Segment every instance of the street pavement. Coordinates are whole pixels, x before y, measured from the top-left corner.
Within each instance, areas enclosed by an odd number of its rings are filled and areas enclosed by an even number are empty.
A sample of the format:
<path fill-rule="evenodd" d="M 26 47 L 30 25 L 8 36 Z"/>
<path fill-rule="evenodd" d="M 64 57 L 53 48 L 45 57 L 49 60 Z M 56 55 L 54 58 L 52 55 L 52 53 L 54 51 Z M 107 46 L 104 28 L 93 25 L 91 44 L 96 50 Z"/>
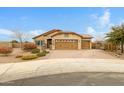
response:
<path fill-rule="evenodd" d="M 46 82 L 50 81 L 50 80 L 53 80 L 51 82 L 58 82 L 56 80 L 64 82 L 64 80 L 61 80 L 61 79 L 65 79 L 65 81 L 67 80 L 68 82 L 69 80 L 73 80 L 76 82 L 75 80 L 79 80 L 79 81 L 82 80 L 82 82 L 85 81 L 85 78 L 92 76 L 93 75 L 92 73 L 96 73 L 96 74 L 93 74 L 97 76 L 97 73 L 117 73 L 117 74 L 114 74 L 114 77 L 118 76 L 118 73 L 124 73 L 124 60 L 121 60 L 121 59 L 89 59 L 89 58 L 63 58 L 63 59 L 44 59 L 44 60 L 36 60 L 36 61 L 23 62 L 21 63 L 20 61 L 19 63 L 8 63 L 8 64 L 0 64 L 0 84 L 3 85 L 5 84 L 6 85 L 6 82 L 8 86 L 8 83 L 7 82 L 15 81 L 15 80 L 22 80 L 22 79 L 25 79 L 28 78 L 30 80 L 29 78 L 35 77 L 34 78 L 38 78 L 38 79 L 36 79 L 37 83 L 40 79 L 41 81 L 45 81 L 46 80 Z M 110 80 L 113 80 L 114 81 L 113 79 L 114 79 L 113 76 L 112 79 L 110 77 L 108 77 L 109 74 L 107 75 L 107 74 L 103 74 L 103 75 L 100 74 L 102 76 L 96 77 L 94 78 L 92 77 L 93 78 L 92 80 L 99 80 L 100 78 L 103 79 L 103 82 L 104 82 L 104 79 L 107 77 L 107 78 L 110 78 Z M 76 73 L 78 72 L 79 73 L 79 72 L 82 73 L 82 74 L 73 74 L 74 71 Z M 89 73 L 90 72 L 91 74 L 83 74 L 83 73 Z M 66 73 L 72 73 L 72 74 L 67 74 L 67 75 L 65 75 Z M 76 76 L 79 76 L 79 79 L 78 78 L 76 79 Z M 53 77 L 58 77 L 54 79 Z M 46 84 L 41 82 L 40 84 L 42 83 L 42 84 Z M 59 83 L 57 84 L 57 83 L 54 84 L 59 85 Z M 105 75 L 105 78 L 101 78 L 104 77 L 104 75 Z M 49 79 L 49 78 L 53 78 L 53 79 Z M 123 77 L 123 74 L 122 74 L 122 77 Z M 119 80 L 121 80 L 120 77 Z M 91 79 L 88 80 L 89 81 L 90 80 L 91 81 Z M 107 79 L 109 83 L 109 80 Z M 22 82 L 22 81 L 19 81 L 19 82 Z M 81 83 L 81 84 L 84 84 L 84 83 Z M 63 78 L 60 77 L 62 76 Z M 65 73 L 64 75 L 63 73 Z M 84 78 L 84 80 L 82 78 Z M 73 85 L 75 85 L 74 83 Z M 53 83 L 50 83 L 53 84 Z M 35 84 L 38 85 L 38 84 Z"/>
<path fill-rule="evenodd" d="M 111 73 L 107 72 L 109 73 L 101 72 L 102 73 L 98 72 L 86 72 L 88 73 L 84 72 L 83 73 L 81 72 L 75 72 L 71 73 L 68 73 L 58 74 L 43 76 L 35 77 L 24 79 L 17 80 L 13 81 L 6 82 L 4 83 L 0 83 L 0 85 L 7 86 L 124 86 L 124 73 Z"/>

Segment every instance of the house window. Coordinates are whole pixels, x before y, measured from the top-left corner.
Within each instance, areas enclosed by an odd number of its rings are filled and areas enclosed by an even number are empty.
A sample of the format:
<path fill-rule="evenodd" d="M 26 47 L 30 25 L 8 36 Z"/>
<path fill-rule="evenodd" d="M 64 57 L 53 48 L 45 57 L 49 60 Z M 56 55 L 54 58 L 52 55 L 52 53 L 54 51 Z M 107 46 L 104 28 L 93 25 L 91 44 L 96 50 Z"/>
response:
<path fill-rule="evenodd" d="M 69 34 L 64 34 L 64 37 L 69 37 Z"/>
<path fill-rule="evenodd" d="M 39 45 L 37 46 L 42 45 L 43 45 L 43 41 L 35 41 L 36 45 Z"/>

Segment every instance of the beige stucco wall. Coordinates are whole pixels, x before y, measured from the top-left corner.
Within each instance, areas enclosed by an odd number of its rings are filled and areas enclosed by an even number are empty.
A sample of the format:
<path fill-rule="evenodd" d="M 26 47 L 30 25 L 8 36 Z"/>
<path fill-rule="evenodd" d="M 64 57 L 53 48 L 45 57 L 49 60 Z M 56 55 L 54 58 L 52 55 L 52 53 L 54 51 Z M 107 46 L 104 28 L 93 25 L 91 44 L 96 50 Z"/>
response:
<path fill-rule="evenodd" d="M 55 36 L 52 38 L 52 49 L 55 49 L 55 39 L 77 39 L 78 41 L 78 49 L 81 49 L 81 37 L 77 35 L 73 34 L 69 34 L 69 36 L 67 37 L 64 36 L 64 34 L 60 34 Z"/>
<path fill-rule="evenodd" d="M 41 36 L 34 39 L 35 40 L 44 40 L 44 36 Z"/>
<path fill-rule="evenodd" d="M 81 49 L 81 40 L 86 40 L 90 41 L 90 50 L 92 48 L 91 39 L 81 39 L 81 37 L 77 35 L 73 34 L 69 34 L 69 37 L 65 37 L 64 34 L 60 34 L 53 37 L 50 37 L 53 35 L 59 32 L 55 32 L 53 33 L 52 33 L 46 36 L 42 36 L 38 37 L 35 39 L 33 40 L 44 40 L 45 44 L 47 44 L 47 39 L 52 39 L 52 49 L 55 49 L 55 39 L 77 39 L 78 41 L 78 49 Z"/>

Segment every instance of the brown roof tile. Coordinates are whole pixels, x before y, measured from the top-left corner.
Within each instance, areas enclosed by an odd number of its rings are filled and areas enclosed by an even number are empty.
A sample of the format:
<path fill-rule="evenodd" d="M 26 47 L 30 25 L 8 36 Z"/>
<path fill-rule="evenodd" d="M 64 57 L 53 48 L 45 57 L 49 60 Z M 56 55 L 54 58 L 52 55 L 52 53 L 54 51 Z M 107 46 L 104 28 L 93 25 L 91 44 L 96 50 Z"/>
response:
<path fill-rule="evenodd" d="M 80 36 L 82 39 L 82 36 L 74 32 L 60 32 L 55 34 L 51 37 L 61 34 L 74 34 Z"/>
<path fill-rule="evenodd" d="M 41 36 L 46 36 L 54 32 L 59 32 L 53 35 L 52 36 L 52 37 L 59 34 L 74 34 L 80 36 L 82 38 L 87 38 L 85 39 L 89 38 L 87 39 L 91 38 L 89 39 L 94 38 L 90 35 L 86 34 L 81 35 L 74 32 L 63 32 L 62 30 L 58 29 L 55 29 L 51 30 L 42 34 L 37 36 L 32 39 L 34 39 Z"/>
<path fill-rule="evenodd" d="M 83 34 L 82 37 L 85 38 L 93 38 L 91 35 L 87 34 Z"/>
<path fill-rule="evenodd" d="M 33 39 L 34 39 L 41 36 L 45 36 L 50 34 L 54 32 L 61 32 L 63 30 L 58 29 L 54 29 L 49 31 L 48 31 L 40 35 L 34 37 Z"/>

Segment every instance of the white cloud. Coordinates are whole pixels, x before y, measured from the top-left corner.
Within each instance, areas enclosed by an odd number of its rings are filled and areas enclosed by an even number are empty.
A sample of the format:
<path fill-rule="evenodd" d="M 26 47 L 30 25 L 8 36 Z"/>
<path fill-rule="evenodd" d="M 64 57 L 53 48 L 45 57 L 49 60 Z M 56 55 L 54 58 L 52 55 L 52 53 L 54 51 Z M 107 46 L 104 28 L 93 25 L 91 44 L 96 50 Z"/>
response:
<path fill-rule="evenodd" d="M 86 33 L 92 35 L 94 37 L 93 41 L 98 40 L 103 40 L 104 38 L 104 34 L 106 33 L 102 32 L 97 32 L 94 28 L 89 26 L 86 31 Z"/>
<path fill-rule="evenodd" d="M 34 36 L 39 35 L 45 32 L 44 30 L 38 29 L 36 30 L 29 31 L 30 34 Z"/>
<path fill-rule="evenodd" d="M 44 33 L 46 31 L 39 29 L 36 30 L 26 31 L 25 34 L 28 33 L 26 34 L 38 35 Z M 13 34 L 14 33 L 10 30 L 6 29 L 0 29 L 0 35 L 8 35 L 8 36 Z"/>
<path fill-rule="evenodd" d="M 9 36 L 13 34 L 11 30 L 4 29 L 0 29 L 0 35 L 5 35 Z"/>
<path fill-rule="evenodd" d="M 92 14 L 91 16 L 94 20 L 95 18 L 96 24 L 97 24 L 99 28 L 103 28 L 109 25 L 110 24 L 110 20 L 111 14 L 109 10 L 110 9 L 105 9 L 103 13 L 104 14 L 99 16 L 98 14 Z"/>
<path fill-rule="evenodd" d="M 39 29 L 35 30 L 34 30 L 23 32 L 26 34 L 34 35 L 34 36 L 44 33 L 46 31 Z M 13 33 L 11 30 L 5 29 L 0 29 L 0 35 L 4 35 L 11 36 Z"/>
<path fill-rule="evenodd" d="M 124 23 L 124 19 L 121 19 L 118 24 L 120 25 Z"/>
<path fill-rule="evenodd" d="M 104 28 L 105 27 L 109 25 L 110 23 L 110 13 L 108 9 L 105 10 L 103 15 L 99 17 L 99 21 L 100 27 Z"/>
<path fill-rule="evenodd" d="M 92 14 L 91 17 L 95 20 L 93 24 L 95 23 L 96 24 L 88 27 L 87 28 L 86 33 L 89 34 L 93 35 L 94 39 L 97 40 L 103 40 L 105 36 L 106 28 L 110 28 L 113 24 L 110 22 L 111 14 L 109 10 L 110 9 L 106 9 L 105 7 L 103 14 L 101 15 L 96 14 Z"/>
<path fill-rule="evenodd" d="M 88 27 L 87 29 L 87 33 L 90 34 L 94 34 L 96 32 L 94 28 L 92 27 Z"/>
<path fill-rule="evenodd" d="M 27 31 L 24 32 L 23 30 L 24 34 L 24 39 L 27 40 L 32 41 L 32 38 L 43 33 L 44 32 L 46 31 L 39 29 L 35 30 Z M 4 36 L 9 39 L 15 39 L 13 36 L 13 32 L 11 30 L 5 29 L 0 29 L 0 35 L 3 36 Z"/>

